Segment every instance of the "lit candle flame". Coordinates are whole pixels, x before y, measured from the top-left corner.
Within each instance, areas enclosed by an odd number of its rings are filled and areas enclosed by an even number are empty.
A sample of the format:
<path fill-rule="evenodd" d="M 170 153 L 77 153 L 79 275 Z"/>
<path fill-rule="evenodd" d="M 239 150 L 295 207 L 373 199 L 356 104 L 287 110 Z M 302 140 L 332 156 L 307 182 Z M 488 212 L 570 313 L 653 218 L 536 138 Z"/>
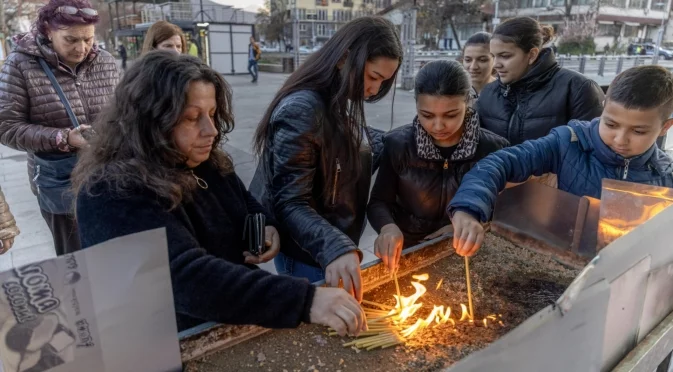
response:
<path fill-rule="evenodd" d="M 427 317 L 417 319 L 412 325 L 408 326 L 404 324 L 422 308 L 423 303 L 417 302 L 421 297 L 427 293 L 427 288 L 419 281 L 427 281 L 430 276 L 426 273 L 412 276 L 415 281 L 410 282 L 415 289 L 415 293 L 409 296 L 401 296 L 393 295 L 396 301 L 396 305 L 394 309 L 389 311 L 388 315 L 392 315 L 391 320 L 395 325 L 401 329 L 400 335 L 405 338 L 411 337 L 417 332 L 428 327 L 443 324 L 450 323 L 455 326 L 456 321 L 450 317 L 452 313 L 450 307 L 441 305 L 433 305 L 433 309 Z M 461 316 L 457 321 L 475 324 L 473 319 L 471 319 L 469 312 L 465 304 L 460 304 L 461 310 Z M 495 321 L 498 319 L 495 314 L 491 314 L 479 321 L 479 324 L 488 327 L 489 321 Z M 436 287 L 439 288 L 442 281 L 440 280 Z M 504 325 L 500 320 L 499 325 Z"/>

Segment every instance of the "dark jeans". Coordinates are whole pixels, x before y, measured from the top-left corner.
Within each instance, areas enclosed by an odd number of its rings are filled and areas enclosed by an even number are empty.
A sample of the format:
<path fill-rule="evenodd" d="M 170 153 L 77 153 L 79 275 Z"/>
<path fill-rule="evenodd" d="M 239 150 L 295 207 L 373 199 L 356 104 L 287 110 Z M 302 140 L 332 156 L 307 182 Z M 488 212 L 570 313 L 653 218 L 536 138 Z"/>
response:
<path fill-rule="evenodd" d="M 127 60 L 126 58 L 122 58 L 122 69 L 125 70 L 126 70 L 127 66 Z"/>
<path fill-rule="evenodd" d="M 258 77 L 258 65 L 257 61 L 253 60 L 249 60 L 248 66 L 248 70 L 251 75 L 253 79 L 253 81 L 257 81 Z"/>
<path fill-rule="evenodd" d="M 41 213 L 52 233 L 55 248 L 57 256 L 75 252 L 81 248 L 77 226 L 74 216 L 68 215 L 52 214 L 41 209 Z"/>
<path fill-rule="evenodd" d="M 278 274 L 303 278 L 307 278 L 312 283 L 320 281 L 324 279 L 324 272 L 320 267 L 316 267 L 303 263 L 285 255 L 283 253 L 279 253 L 274 259 L 274 263 Z"/>

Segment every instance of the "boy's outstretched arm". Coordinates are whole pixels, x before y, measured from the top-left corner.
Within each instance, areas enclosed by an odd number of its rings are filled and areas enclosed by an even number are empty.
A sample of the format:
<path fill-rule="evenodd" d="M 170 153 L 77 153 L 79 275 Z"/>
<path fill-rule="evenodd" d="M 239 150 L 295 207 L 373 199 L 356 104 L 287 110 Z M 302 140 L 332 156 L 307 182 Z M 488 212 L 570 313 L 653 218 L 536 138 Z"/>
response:
<path fill-rule="evenodd" d="M 481 224 L 489 221 L 498 194 L 504 189 L 507 182 L 523 182 L 532 176 L 540 176 L 546 173 L 557 173 L 560 156 L 559 141 L 570 141 L 570 130 L 566 127 L 561 127 L 553 130 L 551 134 L 536 140 L 527 141 L 522 144 L 498 151 L 481 160 L 465 175 L 457 192 L 447 208 L 447 213 L 451 216 L 454 229 L 454 247 L 459 254 L 466 256 L 471 256 L 479 249 L 484 237 L 484 231 Z"/>

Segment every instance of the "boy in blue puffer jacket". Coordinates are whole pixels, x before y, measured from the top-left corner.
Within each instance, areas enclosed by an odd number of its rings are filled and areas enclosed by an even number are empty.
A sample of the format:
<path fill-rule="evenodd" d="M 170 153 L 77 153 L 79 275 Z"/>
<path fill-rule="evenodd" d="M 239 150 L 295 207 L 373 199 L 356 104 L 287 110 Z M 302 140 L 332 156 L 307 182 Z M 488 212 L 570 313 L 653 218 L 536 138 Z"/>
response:
<path fill-rule="evenodd" d="M 658 137 L 664 135 L 673 124 L 673 119 L 669 119 L 673 111 L 673 74 L 663 67 L 650 65 L 628 69 L 614 79 L 608 90 L 602 115 L 590 122 L 572 121 L 567 125 L 553 129 L 549 135 L 498 151 L 481 160 L 464 177 L 458 190 L 447 209 L 454 228 L 454 247 L 459 255 L 472 256 L 482 244 L 485 235 L 482 223 L 490 218 L 498 193 L 503 190 L 508 182 L 524 182 L 532 176 L 539 176 L 550 172 L 557 175 L 559 189 L 576 195 L 600 198 L 602 179 L 606 178 L 673 188 L 673 159 L 655 145 Z"/>

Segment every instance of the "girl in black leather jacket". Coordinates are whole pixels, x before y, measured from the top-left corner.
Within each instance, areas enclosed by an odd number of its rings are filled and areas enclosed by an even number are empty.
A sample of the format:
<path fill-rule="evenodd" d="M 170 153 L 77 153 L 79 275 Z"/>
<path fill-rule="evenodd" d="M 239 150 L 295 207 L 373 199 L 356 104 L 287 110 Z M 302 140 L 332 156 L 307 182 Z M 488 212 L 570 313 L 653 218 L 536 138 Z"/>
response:
<path fill-rule="evenodd" d="M 504 22 L 495 29 L 490 42 L 490 50 L 495 60 L 494 67 L 498 74 L 498 81 L 488 84 L 480 94 L 476 106 L 482 127 L 504 137 L 513 145 L 545 136 L 555 127 L 567 124 L 569 120 L 576 119 L 588 121 L 600 116 L 602 112 L 603 92 L 595 82 L 579 73 L 560 67 L 555 59 L 555 55 L 550 48 L 542 48 L 553 36 L 553 29 L 549 27 L 541 27 L 537 21 L 528 17 L 517 17 Z"/>
<path fill-rule="evenodd" d="M 393 130 L 385 136 L 379 171 L 372 193 L 368 209 L 368 219 L 379 235 L 375 243 L 375 253 L 393 272 L 397 268 L 402 249 L 416 244 L 420 241 L 437 237 L 451 231 L 450 220 L 445 211 L 448 204 L 457 190 L 462 178 L 478 160 L 508 145 L 505 139 L 479 127 L 478 115 L 470 108 L 470 82 L 468 74 L 457 61 L 435 61 L 425 65 L 416 76 L 415 91 L 417 106 L 417 115 L 413 123 Z"/>
<path fill-rule="evenodd" d="M 350 22 L 338 30 L 320 50 L 312 54 L 288 79 L 276 95 L 261 121 L 255 136 L 255 149 L 261 160 L 250 188 L 254 196 L 274 214 L 280 225 L 281 253 L 274 259 L 278 273 L 305 277 L 312 281 L 326 280 L 327 284 L 336 287 L 340 283 L 358 299 L 362 299 L 360 265 L 362 255 L 357 246 L 366 222 L 366 211 L 372 174 L 376 167 L 376 136 L 365 124 L 363 103 L 377 101 L 386 95 L 392 86 L 400 64 L 403 52 L 394 24 L 380 17 L 362 17 Z"/>

